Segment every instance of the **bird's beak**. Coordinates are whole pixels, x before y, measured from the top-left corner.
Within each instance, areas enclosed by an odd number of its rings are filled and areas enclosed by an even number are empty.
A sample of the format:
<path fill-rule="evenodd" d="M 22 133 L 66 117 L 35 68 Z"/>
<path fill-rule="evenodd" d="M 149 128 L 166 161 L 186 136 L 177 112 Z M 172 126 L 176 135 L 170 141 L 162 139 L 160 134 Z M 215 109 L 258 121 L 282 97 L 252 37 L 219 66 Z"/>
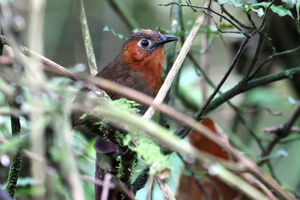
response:
<path fill-rule="evenodd" d="M 171 35 L 164 35 L 156 42 L 155 43 L 153 46 L 155 47 L 163 45 L 169 42 L 176 41 L 178 40 L 178 37 Z"/>

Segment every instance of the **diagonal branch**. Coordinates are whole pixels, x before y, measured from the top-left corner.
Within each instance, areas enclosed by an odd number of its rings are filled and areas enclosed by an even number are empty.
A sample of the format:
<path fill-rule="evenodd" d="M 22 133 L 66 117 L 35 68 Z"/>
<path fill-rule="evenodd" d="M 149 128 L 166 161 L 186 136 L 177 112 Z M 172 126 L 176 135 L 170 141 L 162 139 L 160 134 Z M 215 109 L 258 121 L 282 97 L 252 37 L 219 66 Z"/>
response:
<path fill-rule="evenodd" d="M 96 75 L 98 71 L 95 57 L 91 38 L 87 21 L 85 12 L 83 0 L 77 0 L 77 10 L 80 23 L 82 31 L 82 33 L 85 49 L 87 57 L 89 69 L 90 69 L 90 74 L 92 75 Z"/>
<path fill-rule="evenodd" d="M 215 109 L 219 106 L 235 96 L 244 92 L 252 89 L 256 87 L 270 83 L 277 81 L 295 76 L 300 75 L 300 67 L 295 67 L 278 73 L 264 76 L 250 81 L 246 83 L 242 82 L 239 83 L 234 87 L 226 92 L 221 96 L 212 101 L 203 114 L 206 114 L 211 111 Z"/>
<path fill-rule="evenodd" d="M 272 60 L 277 57 L 282 56 L 289 54 L 294 53 L 300 50 L 300 46 L 298 46 L 298 47 L 281 52 L 279 52 L 269 56 L 268 58 L 261 62 L 255 70 L 249 77 L 249 79 L 252 79 L 258 72 L 259 71 L 263 68 L 263 66 Z"/>
<path fill-rule="evenodd" d="M 300 105 L 297 105 L 296 109 L 294 111 L 290 117 L 283 125 L 279 126 L 276 130 L 276 132 L 274 131 L 272 132 L 276 134 L 275 138 L 270 142 L 266 150 L 261 156 L 263 158 L 267 156 L 271 153 L 273 149 L 280 141 L 282 139 L 290 135 L 291 131 L 293 125 L 299 117 L 300 115 Z M 268 159 L 263 159 L 257 164 L 261 165 L 265 163 Z"/>
<path fill-rule="evenodd" d="M 245 47 L 249 40 L 249 38 L 245 38 L 240 47 L 233 60 L 233 62 L 229 68 L 220 82 L 214 91 L 210 96 L 203 107 L 202 108 L 198 115 L 196 119 L 199 120 L 201 120 L 202 116 L 206 113 L 207 113 L 206 111 L 210 103 L 218 92 L 234 68 L 234 67 L 238 61 Z"/>
<path fill-rule="evenodd" d="M 182 47 L 180 52 L 176 59 L 163 84 L 154 100 L 153 104 L 158 104 L 162 103 L 163 100 L 172 84 L 173 81 L 185 59 L 192 44 L 192 43 L 196 36 L 200 28 L 203 23 L 205 15 L 201 14 L 200 14 L 195 21 L 194 25 L 191 30 Z M 153 115 L 155 111 L 154 110 L 153 106 L 151 106 L 146 112 L 144 115 L 145 120 L 146 119 L 150 119 Z"/>

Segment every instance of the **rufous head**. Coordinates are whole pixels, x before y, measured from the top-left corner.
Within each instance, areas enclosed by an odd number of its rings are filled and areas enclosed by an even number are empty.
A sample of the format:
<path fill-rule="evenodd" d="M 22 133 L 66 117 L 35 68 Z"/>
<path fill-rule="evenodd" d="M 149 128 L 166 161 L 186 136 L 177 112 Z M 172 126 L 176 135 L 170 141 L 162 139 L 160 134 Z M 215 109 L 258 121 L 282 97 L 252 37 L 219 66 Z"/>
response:
<path fill-rule="evenodd" d="M 161 85 L 161 66 L 164 58 L 163 45 L 169 42 L 178 40 L 178 37 L 171 35 L 163 35 L 156 31 L 148 29 L 143 29 L 138 32 L 133 34 L 129 40 L 125 44 L 120 54 L 119 58 L 122 58 L 124 64 L 125 64 L 135 71 L 142 73 L 147 80 L 154 94 L 156 94 Z"/>
<path fill-rule="evenodd" d="M 164 44 L 174 41 L 178 40 L 178 37 L 171 35 L 163 35 L 160 33 L 156 31 L 149 29 L 143 29 L 138 32 L 133 34 L 129 40 L 126 43 L 123 48 L 123 54 L 125 63 L 131 64 L 133 63 L 137 63 L 146 59 L 152 58 L 153 59 L 159 60 L 163 59 L 163 52 L 162 48 Z"/>

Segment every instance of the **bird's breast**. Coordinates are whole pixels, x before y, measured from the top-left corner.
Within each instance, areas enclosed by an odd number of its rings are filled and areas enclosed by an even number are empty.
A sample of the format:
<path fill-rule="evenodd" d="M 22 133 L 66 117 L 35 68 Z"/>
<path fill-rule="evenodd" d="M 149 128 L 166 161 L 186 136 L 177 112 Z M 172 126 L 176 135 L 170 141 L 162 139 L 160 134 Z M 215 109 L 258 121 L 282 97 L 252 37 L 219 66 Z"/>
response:
<path fill-rule="evenodd" d="M 154 96 L 155 95 L 156 95 L 162 84 L 161 73 L 161 68 L 164 57 L 163 48 L 159 48 L 154 51 L 150 53 L 142 52 L 140 52 L 134 56 L 131 56 L 125 54 L 130 54 L 132 55 L 132 53 L 124 51 L 124 60 L 126 64 L 130 66 L 130 68 L 131 68 L 137 72 L 141 73 L 147 81 L 151 90 Z"/>

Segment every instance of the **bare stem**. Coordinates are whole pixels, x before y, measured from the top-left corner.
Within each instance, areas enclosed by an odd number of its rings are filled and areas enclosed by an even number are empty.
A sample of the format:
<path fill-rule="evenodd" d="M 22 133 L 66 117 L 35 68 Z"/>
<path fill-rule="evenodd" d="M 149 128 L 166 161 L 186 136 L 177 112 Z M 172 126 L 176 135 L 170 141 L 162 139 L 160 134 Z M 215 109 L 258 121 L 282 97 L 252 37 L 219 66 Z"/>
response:
<path fill-rule="evenodd" d="M 95 57 L 93 48 L 92 41 L 90 35 L 88 24 L 86 17 L 83 0 L 77 0 L 77 7 L 78 15 L 82 31 L 83 39 L 87 57 L 89 69 L 90 69 L 90 74 L 92 75 L 96 75 L 98 71 Z"/>
<path fill-rule="evenodd" d="M 273 133 L 277 134 L 276 135 L 275 138 L 271 141 L 266 149 L 266 150 L 262 155 L 263 158 L 267 156 L 271 153 L 273 149 L 280 141 L 282 139 L 286 137 L 292 133 L 292 127 L 293 125 L 299 117 L 300 115 L 300 105 L 298 105 L 290 117 L 284 124 L 280 126 L 275 129 L 273 129 Z M 268 159 L 263 159 L 257 164 L 261 165 L 265 163 Z"/>
<path fill-rule="evenodd" d="M 157 95 L 154 100 L 153 104 L 158 104 L 162 103 L 163 100 L 172 84 L 174 79 L 182 64 L 191 46 L 193 41 L 197 34 L 203 22 L 205 16 L 202 14 L 200 14 L 195 21 L 194 25 L 191 30 L 182 47 L 180 52 L 175 61 L 164 82 Z M 146 119 L 151 119 L 151 118 L 155 112 L 155 111 L 152 105 L 146 112 L 144 115 L 145 120 Z"/>
<path fill-rule="evenodd" d="M 43 73 L 41 63 L 30 57 L 26 63 L 25 73 L 29 81 L 29 90 L 32 96 L 28 103 L 30 111 L 31 129 L 30 135 L 31 141 L 31 148 L 33 152 L 41 157 L 45 157 L 44 124 L 44 106 L 42 98 L 42 93 L 41 86 L 46 85 L 45 77 Z M 30 3 L 31 11 L 29 17 L 28 39 L 27 40 L 29 48 L 30 48 L 42 54 L 43 48 L 43 38 L 42 36 L 44 7 L 45 3 L 44 1 L 35 0 L 31 0 Z M 31 166 L 31 170 L 33 178 L 41 182 L 41 184 L 34 187 L 34 199 L 45 199 L 45 194 L 46 190 L 45 185 L 45 180 L 46 172 L 45 165 L 36 161 L 37 160 L 31 160 L 32 164 Z"/>

